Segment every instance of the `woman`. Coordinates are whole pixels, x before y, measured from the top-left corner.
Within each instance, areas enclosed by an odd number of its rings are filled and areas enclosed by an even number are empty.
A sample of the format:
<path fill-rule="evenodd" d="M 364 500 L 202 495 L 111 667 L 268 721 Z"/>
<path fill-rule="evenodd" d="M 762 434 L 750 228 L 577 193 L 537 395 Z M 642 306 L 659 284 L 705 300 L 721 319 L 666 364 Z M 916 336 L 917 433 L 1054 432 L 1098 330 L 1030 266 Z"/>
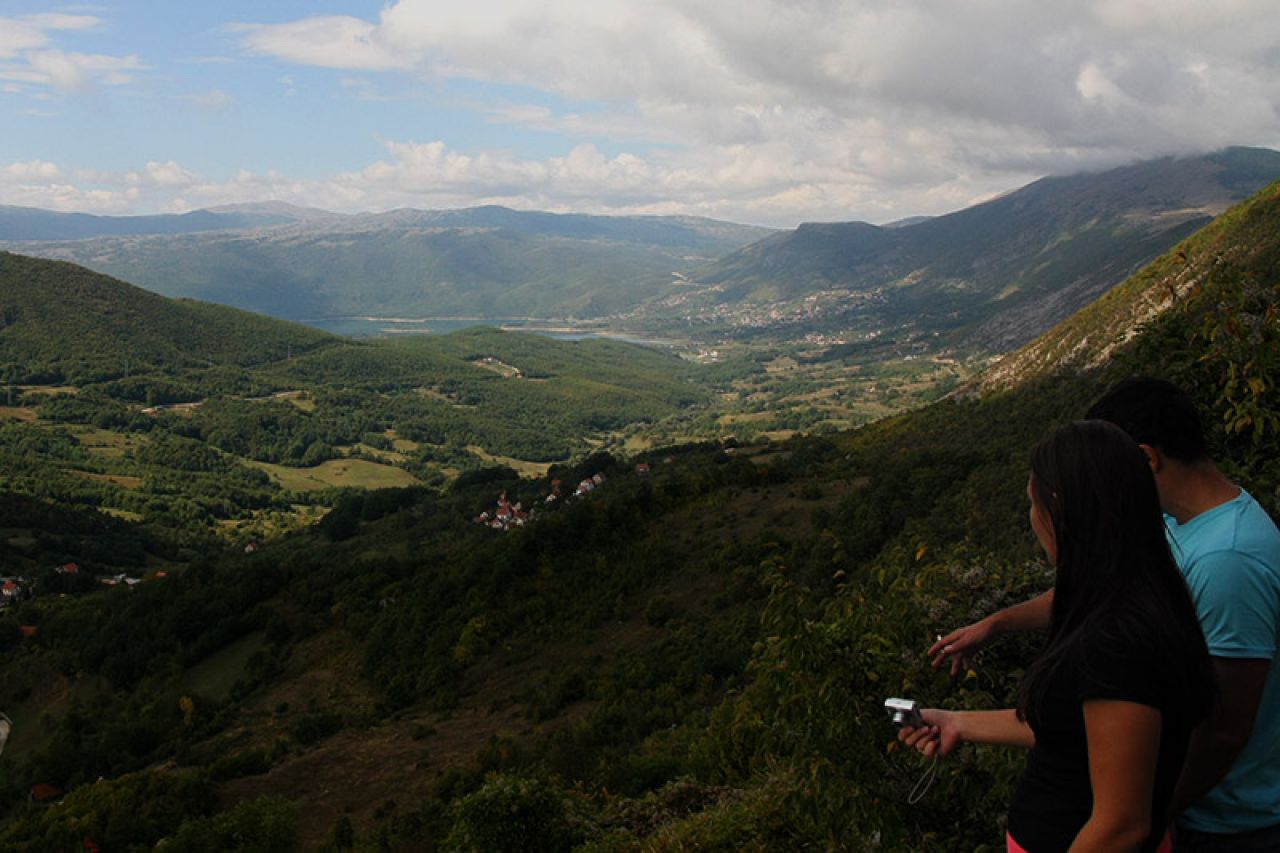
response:
<path fill-rule="evenodd" d="M 928 755 L 950 753 L 961 741 L 1011 745 L 1032 749 L 1009 811 L 1009 851 L 1167 851 L 1168 809 L 1192 729 L 1208 714 L 1213 688 L 1208 652 L 1186 585 L 1170 554 L 1153 479 L 1143 452 L 1121 429 L 1101 421 L 1082 421 L 1059 429 L 1033 451 L 1028 489 L 1031 527 L 1056 571 L 1050 628 L 1046 646 L 1023 677 L 1017 709 L 982 712 L 923 711 L 926 727 L 902 730 L 901 739 Z"/>

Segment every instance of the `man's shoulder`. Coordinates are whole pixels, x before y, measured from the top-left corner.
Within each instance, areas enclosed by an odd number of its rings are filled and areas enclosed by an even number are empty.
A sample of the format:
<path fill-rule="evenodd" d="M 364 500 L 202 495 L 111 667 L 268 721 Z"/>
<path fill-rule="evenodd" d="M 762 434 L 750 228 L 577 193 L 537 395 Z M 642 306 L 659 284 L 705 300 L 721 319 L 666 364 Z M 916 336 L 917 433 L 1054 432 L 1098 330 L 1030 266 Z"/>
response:
<path fill-rule="evenodd" d="M 1237 549 L 1255 553 L 1275 568 L 1280 569 L 1280 531 L 1272 518 L 1262 506 L 1246 491 L 1241 489 L 1242 505 L 1238 513 L 1236 536 Z"/>
<path fill-rule="evenodd" d="M 1185 525 L 1171 528 L 1177 560 L 1189 575 L 1201 564 L 1240 560 L 1280 576 L 1280 531 L 1262 506 L 1243 488 L 1238 497 L 1203 514 Z"/>

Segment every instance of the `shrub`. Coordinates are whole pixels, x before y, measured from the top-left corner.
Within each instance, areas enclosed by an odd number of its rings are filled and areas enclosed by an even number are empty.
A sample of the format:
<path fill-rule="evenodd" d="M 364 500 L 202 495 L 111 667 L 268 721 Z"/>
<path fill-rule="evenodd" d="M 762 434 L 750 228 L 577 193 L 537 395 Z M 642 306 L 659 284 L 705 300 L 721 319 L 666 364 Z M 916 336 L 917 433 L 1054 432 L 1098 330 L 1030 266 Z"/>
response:
<path fill-rule="evenodd" d="M 456 804 L 452 829 L 444 845 L 446 850 L 536 853 L 567 850 L 582 841 L 584 833 L 572 818 L 559 792 L 554 787 L 538 780 L 493 775 L 478 791 L 465 797 Z"/>

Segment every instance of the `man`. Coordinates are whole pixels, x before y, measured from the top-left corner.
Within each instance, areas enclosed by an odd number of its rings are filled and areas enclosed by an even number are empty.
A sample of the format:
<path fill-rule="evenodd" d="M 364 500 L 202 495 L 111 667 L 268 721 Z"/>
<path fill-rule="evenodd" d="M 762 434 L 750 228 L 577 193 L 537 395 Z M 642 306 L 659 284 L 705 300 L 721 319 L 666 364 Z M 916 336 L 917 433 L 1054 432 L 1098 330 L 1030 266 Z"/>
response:
<path fill-rule="evenodd" d="M 1218 682 L 1219 700 L 1212 715 L 1194 734 L 1174 798 L 1174 813 L 1180 812 L 1174 848 L 1185 853 L 1228 851 L 1280 851 L 1280 663 L 1274 664 L 1280 642 L 1280 531 L 1255 500 L 1221 473 L 1209 457 L 1194 403 L 1171 383 L 1154 379 L 1131 379 L 1113 388 L 1088 411 L 1087 418 L 1114 422 L 1136 440 L 1148 458 L 1166 520 L 1171 548 L 1191 591 L 1208 644 Z M 937 667 L 949 658 L 953 675 L 977 651 L 1002 633 L 1049 627 L 1052 591 L 941 637 L 928 651 Z"/>

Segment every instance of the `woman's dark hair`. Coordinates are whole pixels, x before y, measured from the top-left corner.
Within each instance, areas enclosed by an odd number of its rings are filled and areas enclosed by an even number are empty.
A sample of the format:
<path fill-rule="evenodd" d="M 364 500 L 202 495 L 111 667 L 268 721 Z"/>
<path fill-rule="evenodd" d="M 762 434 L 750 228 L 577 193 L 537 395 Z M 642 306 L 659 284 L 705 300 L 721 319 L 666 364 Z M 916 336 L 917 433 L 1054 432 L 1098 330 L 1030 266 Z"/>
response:
<path fill-rule="evenodd" d="M 1152 649 L 1177 661 L 1196 719 L 1207 714 L 1213 683 L 1207 648 L 1187 586 L 1170 552 L 1154 481 L 1147 459 L 1135 442 L 1119 426 L 1093 419 L 1060 427 L 1031 453 L 1031 491 L 1051 522 L 1056 546 L 1056 576 L 1048 642 L 1022 680 L 1018 706 L 1019 718 L 1034 715 L 1054 672 L 1085 637 L 1117 639 L 1129 648 Z"/>

